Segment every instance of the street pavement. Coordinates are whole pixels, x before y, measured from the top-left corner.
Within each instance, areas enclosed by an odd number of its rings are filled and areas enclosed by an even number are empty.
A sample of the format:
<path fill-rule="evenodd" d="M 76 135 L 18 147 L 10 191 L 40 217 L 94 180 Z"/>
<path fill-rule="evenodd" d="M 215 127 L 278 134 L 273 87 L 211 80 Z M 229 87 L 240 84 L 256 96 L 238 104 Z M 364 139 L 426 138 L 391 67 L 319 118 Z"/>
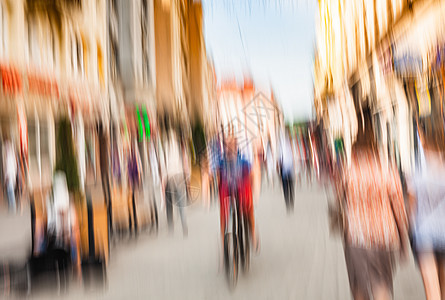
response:
<path fill-rule="evenodd" d="M 160 227 L 158 235 L 150 233 L 141 233 L 137 238 L 125 237 L 112 242 L 110 260 L 104 285 L 96 283 L 86 288 L 87 282 L 80 284 L 72 282 L 67 293 L 58 296 L 54 291 L 46 290 L 31 294 L 32 299 L 57 299 L 61 297 L 72 299 L 225 299 L 351 299 L 346 270 L 342 244 L 339 237 L 329 231 L 328 202 L 333 200 L 329 192 L 317 184 L 297 187 L 295 197 L 295 209 L 293 214 L 287 215 L 281 188 L 276 180 L 274 188 L 265 184 L 256 208 L 256 220 L 261 242 L 261 250 L 259 254 L 252 257 L 251 268 L 247 274 L 240 273 L 237 287 L 232 292 L 228 288 L 221 263 L 221 250 L 219 230 L 219 213 L 217 205 L 206 209 L 199 200 L 186 210 L 189 228 L 188 237 L 183 237 L 179 217 L 175 214 L 175 231 L 173 235 L 167 234 L 165 211 L 160 212 Z M 395 299 L 425 299 L 420 276 L 412 258 L 408 262 L 397 269 L 394 290 Z"/>

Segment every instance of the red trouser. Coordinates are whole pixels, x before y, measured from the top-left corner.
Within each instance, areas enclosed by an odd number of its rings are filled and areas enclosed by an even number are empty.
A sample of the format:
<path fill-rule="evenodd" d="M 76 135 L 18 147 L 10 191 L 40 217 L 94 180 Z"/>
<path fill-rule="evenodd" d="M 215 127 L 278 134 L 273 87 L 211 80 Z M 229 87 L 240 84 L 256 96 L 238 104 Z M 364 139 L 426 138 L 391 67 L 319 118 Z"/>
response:
<path fill-rule="evenodd" d="M 250 225 L 251 230 L 253 230 L 255 225 L 254 216 L 253 201 L 251 185 L 249 178 L 247 178 L 240 181 L 235 192 L 238 200 L 240 210 L 244 216 L 248 218 Z M 226 181 L 222 180 L 220 182 L 219 194 L 220 202 L 220 219 L 221 233 L 224 233 L 227 219 L 228 218 L 230 201 L 230 193 L 228 185 Z"/>

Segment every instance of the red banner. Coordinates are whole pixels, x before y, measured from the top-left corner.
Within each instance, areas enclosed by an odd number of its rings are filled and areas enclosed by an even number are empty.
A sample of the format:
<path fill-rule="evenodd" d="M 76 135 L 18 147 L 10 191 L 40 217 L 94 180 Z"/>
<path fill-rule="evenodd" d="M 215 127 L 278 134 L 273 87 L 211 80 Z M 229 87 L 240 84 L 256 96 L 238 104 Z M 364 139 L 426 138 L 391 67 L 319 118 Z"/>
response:
<path fill-rule="evenodd" d="M 51 97 L 51 96 L 58 97 L 59 95 L 59 91 L 57 83 L 50 80 L 34 74 L 28 74 L 28 85 L 29 91 L 30 93 L 34 93 L 39 95 Z"/>
<path fill-rule="evenodd" d="M 22 81 L 21 77 L 19 73 L 15 68 L 7 66 L 0 66 L 0 71 L 2 78 L 2 84 L 4 92 L 10 94 L 17 94 L 22 93 Z"/>

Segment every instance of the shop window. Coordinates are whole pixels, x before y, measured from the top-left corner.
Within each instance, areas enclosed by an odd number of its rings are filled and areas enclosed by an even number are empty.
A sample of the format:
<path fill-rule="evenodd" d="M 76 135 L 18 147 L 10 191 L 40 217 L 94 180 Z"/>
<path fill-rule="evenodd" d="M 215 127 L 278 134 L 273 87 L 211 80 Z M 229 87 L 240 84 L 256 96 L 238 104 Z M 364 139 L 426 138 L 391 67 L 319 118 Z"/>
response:
<path fill-rule="evenodd" d="M 39 28 L 37 22 L 36 23 L 33 19 L 29 19 L 31 20 L 28 20 L 28 38 L 29 58 L 30 62 L 31 62 L 37 66 L 41 65 L 40 48 L 40 44 L 38 36 L 38 30 Z"/>
<path fill-rule="evenodd" d="M 47 49 L 47 55 L 46 59 L 47 65 L 52 70 L 55 64 L 55 42 L 53 33 L 51 29 L 49 28 L 48 27 L 47 35 L 47 39 L 46 43 Z"/>
<path fill-rule="evenodd" d="M 141 32 L 142 54 L 142 73 L 143 81 L 144 83 L 148 83 L 150 69 L 149 71 L 149 61 L 148 40 L 147 42 L 148 36 L 148 7 L 147 0 L 143 0 L 142 2 L 141 17 Z"/>
<path fill-rule="evenodd" d="M 110 39 L 111 46 L 110 57 L 110 66 L 111 76 L 113 79 L 117 79 L 118 75 L 120 74 L 119 59 L 119 53 L 118 44 L 115 38 L 113 37 L 111 38 Z"/>
<path fill-rule="evenodd" d="M 8 31 L 7 20 L 7 16 L 4 5 L 0 2 L 0 30 L 1 36 L 0 55 L 3 57 L 7 55 L 7 35 Z"/>

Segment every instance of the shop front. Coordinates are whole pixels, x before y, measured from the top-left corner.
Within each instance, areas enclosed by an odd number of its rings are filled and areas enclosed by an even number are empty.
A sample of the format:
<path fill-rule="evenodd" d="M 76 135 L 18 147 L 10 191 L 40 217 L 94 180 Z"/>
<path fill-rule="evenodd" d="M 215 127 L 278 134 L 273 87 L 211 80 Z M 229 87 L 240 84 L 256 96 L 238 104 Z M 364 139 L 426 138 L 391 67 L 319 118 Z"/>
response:
<path fill-rule="evenodd" d="M 49 75 L 44 75 L 37 71 L 21 71 L 10 66 L 0 65 L 1 87 L 1 93 L 3 100 L 0 111 L 0 143 L 9 138 L 16 146 L 17 153 L 26 178 L 25 182 L 32 191 L 48 189 L 51 185 L 56 158 L 56 137 L 58 120 L 63 117 L 69 117 L 70 107 L 75 107 L 82 117 L 82 126 L 85 130 L 85 141 L 93 141 L 96 128 L 95 124 L 99 114 L 99 108 L 91 104 L 99 101 L 98 97 L 91 94 L 90 89 L 83 85 L 74 86 L 69 84 L 61 85 L 59 81 Z M 97 142 L 91 142 L 93 151 L 87 153 L 95 152 Z M 97 160 L 91 159 L 95 165 Z M 95 154 L 88 157 L 96 157 Z"/>

